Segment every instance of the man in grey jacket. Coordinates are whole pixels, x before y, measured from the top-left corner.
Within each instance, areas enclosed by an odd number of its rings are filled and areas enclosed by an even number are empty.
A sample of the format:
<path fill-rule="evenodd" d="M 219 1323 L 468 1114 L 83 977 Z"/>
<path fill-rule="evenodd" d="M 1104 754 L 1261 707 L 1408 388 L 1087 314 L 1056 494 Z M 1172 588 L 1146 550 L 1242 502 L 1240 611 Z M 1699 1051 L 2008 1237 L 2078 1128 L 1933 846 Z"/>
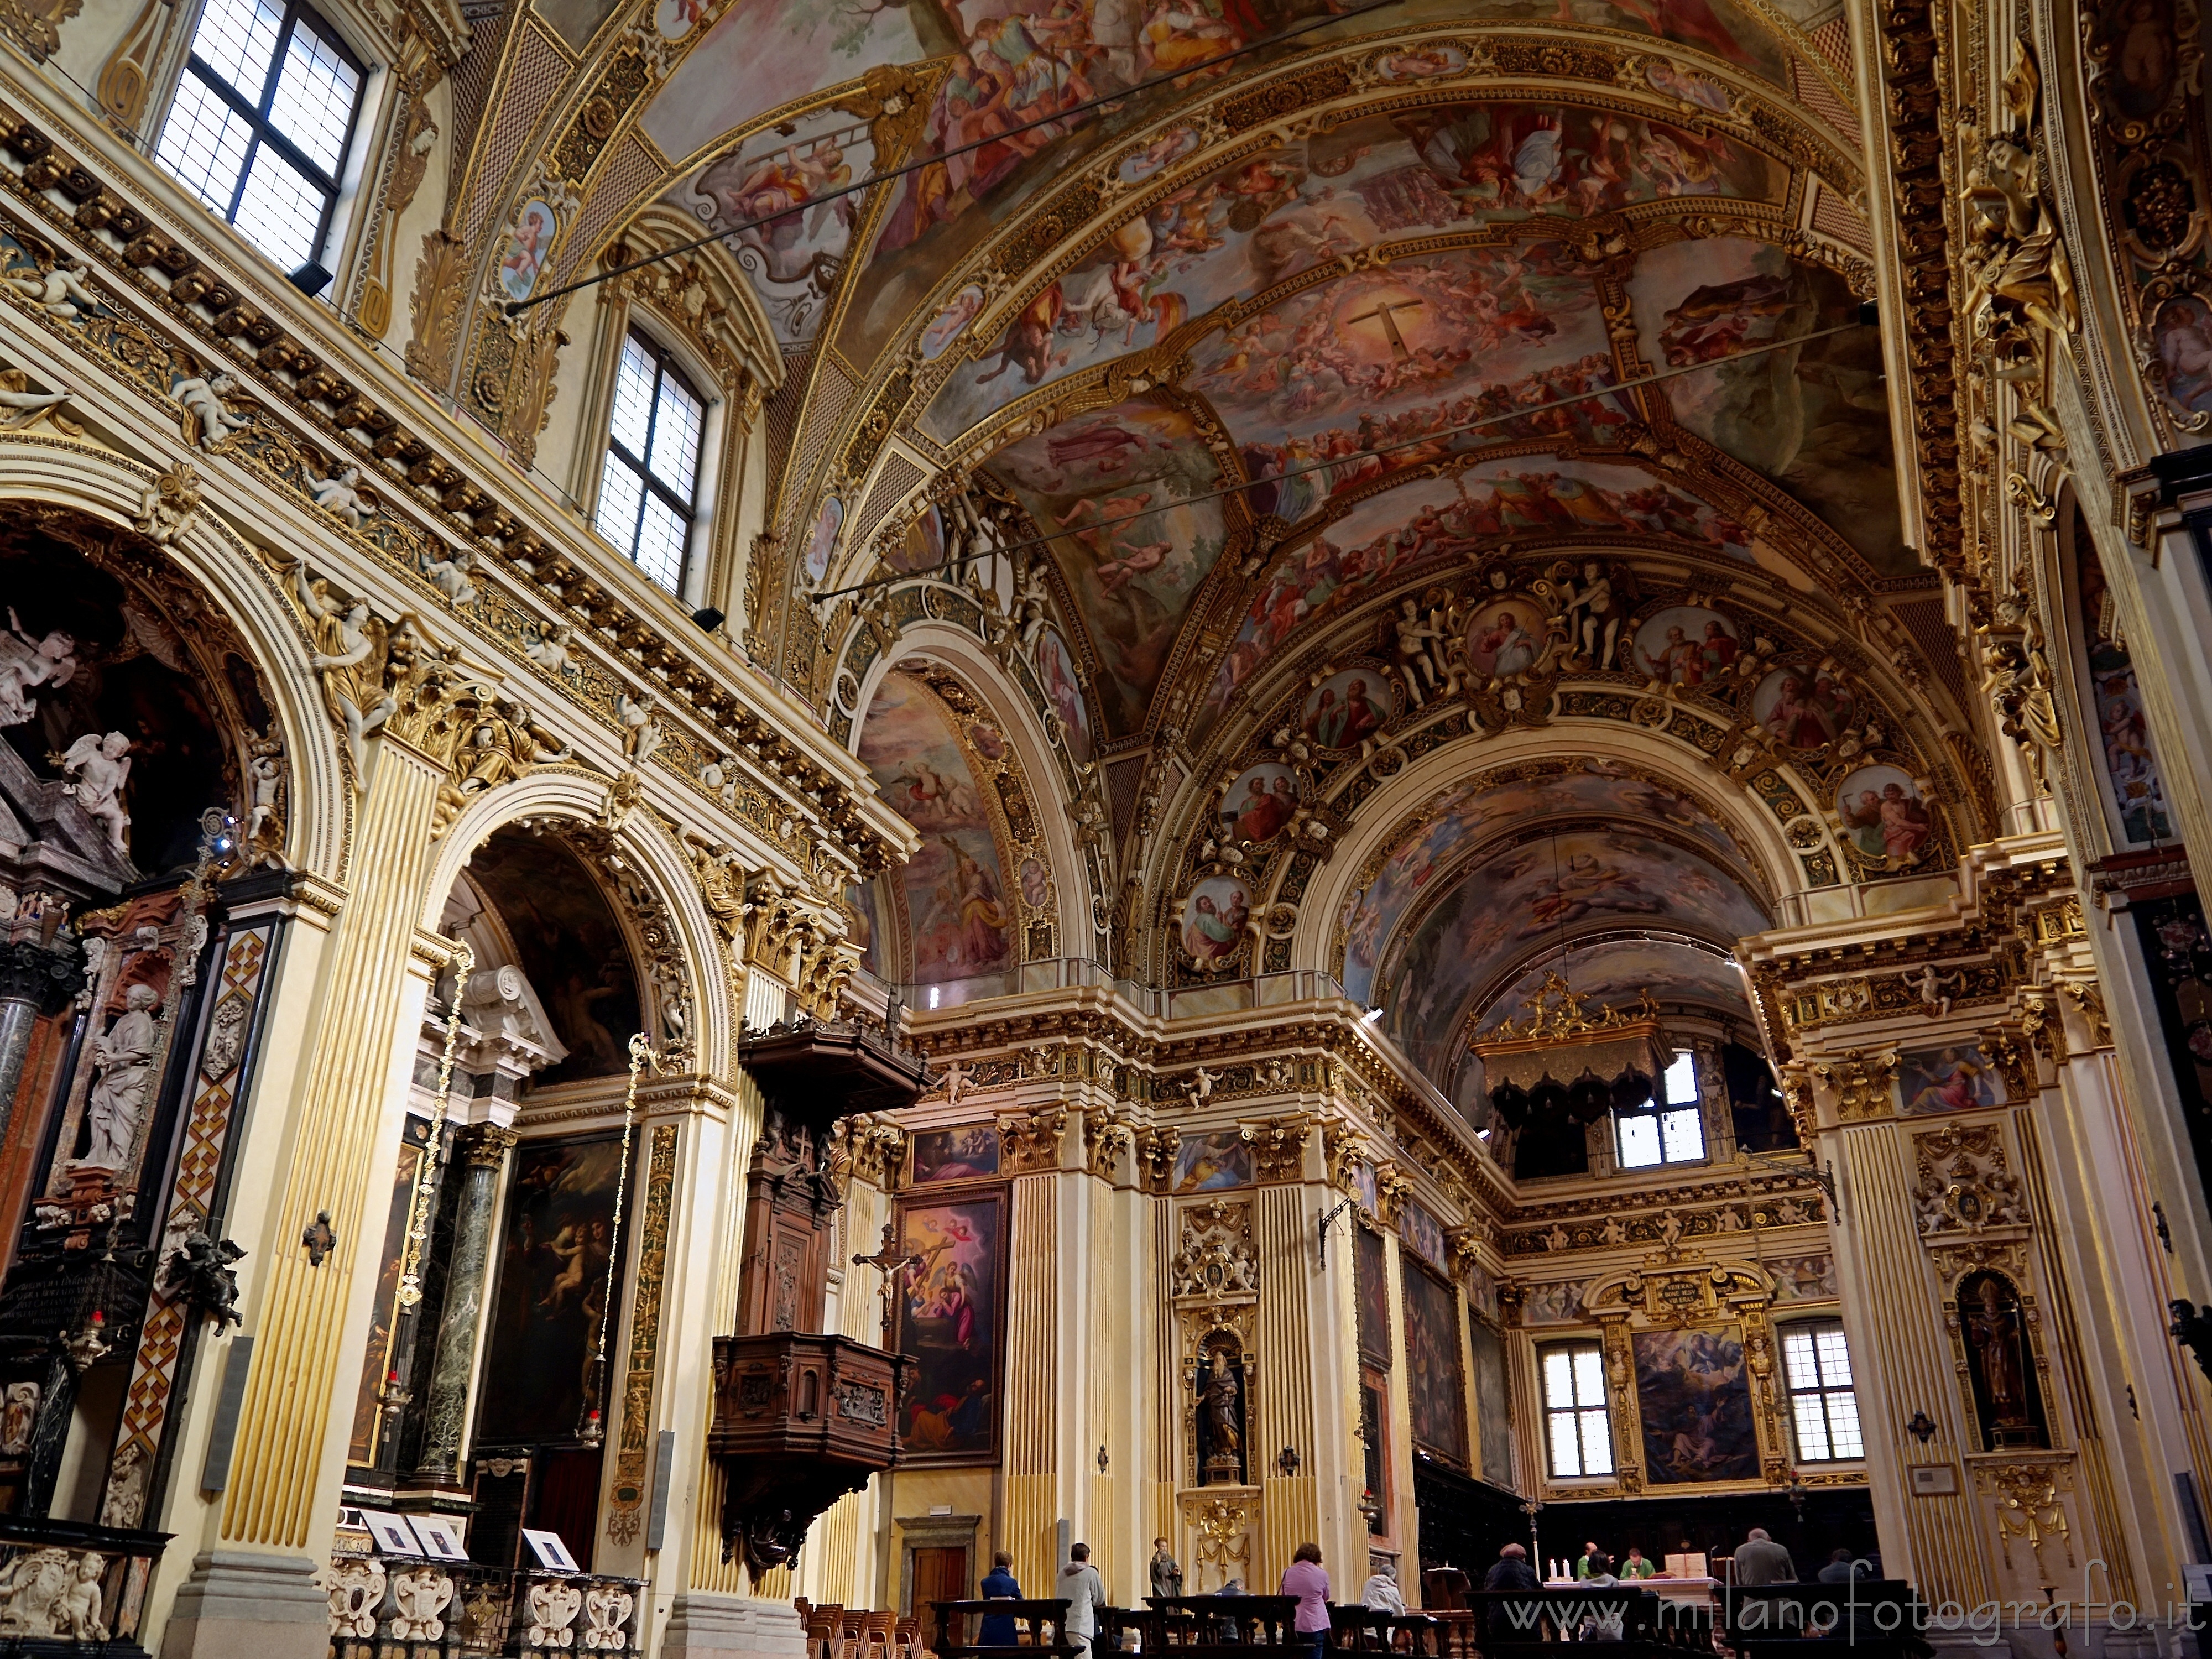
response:
<path fill-rule="evenodd" d="M 1739 1587 L 1757 1587 L 1796 1583 L 1798 1576 L 1787 1548 L 1773 1541 L 1765 1528 L 1753 1528 L 1735 1553 L 1733 1581 Z"/>
<path fill-rule="evenodd" d="M 1061 1569 L 1058 1594 L 1068 1601 L 1065 1639 L 1085 1650 L 1091 1650 L 1096 1629 L 1096 1609 L 1107 1604 L 1108 1598 L 1102 1577 L 1091 1562 L 1089 1545 L 1077 1541 L 1070 1547 L 1070 1559 Z"/>

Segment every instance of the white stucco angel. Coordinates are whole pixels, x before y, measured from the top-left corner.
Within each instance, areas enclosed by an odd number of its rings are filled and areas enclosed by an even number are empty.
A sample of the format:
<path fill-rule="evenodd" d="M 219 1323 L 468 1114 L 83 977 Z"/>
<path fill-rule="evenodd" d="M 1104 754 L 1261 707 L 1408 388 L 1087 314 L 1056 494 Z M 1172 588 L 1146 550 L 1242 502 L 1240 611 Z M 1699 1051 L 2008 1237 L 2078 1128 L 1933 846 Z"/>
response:
<path fill-rule="evenodd" d="M 339 514 L 352 529 L 359 529 L 367 518 L 377 510 L 361 486 L 362 476 L 358 466 L 347 466 L 331 477 L 320 478 L 303 468 L 302 481 L 318 506 Z"/>
<path fill-rule="evenodd" d="M 85 311 L 101 309 L 101 303 L 85 281 L 88 273 L 82 267 L 69 262 L 58 262 L 49 270 L 11 276 L 4 280 L 6 287 L 58 321 L 76 323 Z"/>
<path fill-rule="evenodd" d="M 635 764 L 642 764 L 656 751 L 663 739 L 656 715 L 658 696 L 649 690 L 641 692 L 634 698 L 625 691 L 617 691 L 615 700 L 615 711 L 622 730 L 625 753 Z"/>
<path fill-rule="evenodd" d="M 203 451 L 216 451 L 234 434 L 251 423 L 245 416 L 234 414 L 227 406 L 226 398 L 240 391 L 236 380 L 225 373 L 211 377 L 186 377 L 172 383 L 171 394 L 198 426 L 196 441 Z"/>
<path fill-rule="evenodd" d="M 66 685 L 76 671 L 73 636 L 56 629 L 36 641 L 24 630 L 15 608 L 8 608 L 9 629 L 0 633 L 0 727 L 21 724 L 31 720 L 34 708 L 29 693 L 40 685 Z"/>
<path fill-rule="evenodd" d="M 461 606 L 473 603 L 479 591 L 473 579 L 477 556 L 472 550 L 464 548 L 451 550 L 446 558 L 432 561 L 425 567 L 424 574 L 453 605 Z"/>
<path fill-rule="evenodd" d="M 570 663 L 569 647 L 573 636 L 572 631 L 566 624 L 545 624 L 535 638 L 525 643 L 525 653 L 532 662 L 550 673 L 560 676 L 567 671 Z"/>
<path fill-rule="evenodd" d="M 327 582 L 311 579 L 304 562 L 295 573 L 295 586 L 302 608 L 309 617 L 318 649 L 310 664 L 321 676 L 328 702 L 344 726 L 349 750 L 358 775 L 366 765 L 365 744 L 397 708 L 397 702 L 374 674 L 362 672 L 380 642 L 372 634 L 370 611 L 365 600 L 346 604 L 335 598 Z"/>
<path fill-rule="evenodd" d="M 106 828 L 116 852 L 128 862 L 130 817 L 121 798 L 132 766 L 129 753 L 131 741 L 128 734 L 118 731 L 105 733 L 90 732 L 79 736 L 66 750 L 51 757 L 65 770 L 71 781 L 64 788 L 94 820 Z"/>
<path fill-rule="evenodd" d="M 66 435 L 80 435 L 82 428 L 62 417 L 58 410 L 73 395 L 67 388 L 49 392 L 33 392 L 27 374 L 18 368 L 0 368 L 0 430 L 17 431 L 45 420 Z"/>

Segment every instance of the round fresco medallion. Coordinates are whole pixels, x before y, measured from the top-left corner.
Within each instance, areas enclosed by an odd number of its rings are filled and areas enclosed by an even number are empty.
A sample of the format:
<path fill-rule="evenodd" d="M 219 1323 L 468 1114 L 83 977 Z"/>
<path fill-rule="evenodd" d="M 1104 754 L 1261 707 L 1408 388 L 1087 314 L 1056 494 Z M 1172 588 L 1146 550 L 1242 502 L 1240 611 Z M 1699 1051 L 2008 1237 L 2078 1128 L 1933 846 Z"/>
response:
<path fill-rule="evenodd" d="M 1250 767 L 1238 775 L 1224 792 L 1218 810 L 1222 835 L 1252 842 L 1267 842 L 1291 819 L 1298 799 L 1297 777 L 1290 767 L 1276 763 L 1264 763 Z"/>
<path fill-rule="evenodd" d="M 1816 669 L 1794 666 L 1774 669 L 1761 679 L 1752 695 L 1751 713 L 1754 723 L 1775 739 L 1791 747 L 1810 750 L 1833 741 L 1852 721 L 1855 700 L 1850 690 L 1838 677 Z"/>
<path fill-rule="evenodd" d="M 977 720 L 969 726 L 967 734 L 971 744 L 986 759 L 995 762 L 1004 758 L 1007 751 L 1003 734 L 994 724 Z"/>
<path fill-rule="evenodd" d="M 2168 301 L 2158 310 L 2152 326 L 2153 346 L 2162 371 L 2166 396 L 2179 410 L 2196 415 L 2212 411 L 2212 304 L 2196 295 L 2185 295 Z"/>
<path fill-rule="evenodd" d="M 1834 804 L 1846 836 L 1862 855 L 1870 860 L 1883 860 L 1887 868 L 1904 868 L 1919 861 L 1935 832 L 1934 818 L 1914 780 L 1899 767 L 1884 763 L 1861 767 L 1845 776 L 1838 788 Z"/>
<path fill-rule="evenodd" d="M 1535 601 L 1521 596 L 1491 602 L 1477 611 L 1469 623 L 1463 652 L 1472 671 L 1486 678 L 1503 678 L 1526 672 L 1535 665 L 1542 654 L 1544 608 Z"/>
<path fill-rule="evenodd" d="M 551 247 L 559 224 L 554 210 L 544 200 L 532 198 L 518 210 L 498 276 L 501 289 L 509 300 L 519 302 L 530 298 Z"/>
<path fill-rule="evenodd" d="M 1468 66 L 1468 53 L 1462 46 L 1437 41 L 1383 53 L 1375 62 L 1376 71 L 1383 81 L 1398 82 L 1435 78 L 1459 74 Z"/>
<path fill-rule="evenodd" d="M 1137 150 L 1124 157 L 1116 168 L 1117 176 L 1123 184 L 1138 184 L 1156 175 L 1195 150 L 1201 143 L 1199 130 L 1188 125 L 1179 125 L 1157 136 Z"/>
<path fill-rule="evenodd" d="M 920 351 L 924 361 L 936 361 L 960 336 L 982 308 L 985 292 L 979 284 L 970 283 L 957 291 L 945 307 L 925 326 L 920 339 Z"/>
<path fill-rule="evenodd" d="M 1633 637 L 1635 666 L 1653 679 L 1684 686 L 1699 686 L 1719 679 L 1733 668 L 1739 650 L 1735 624 L 1717 612 L 1703 607 L 1682 605 L 1664 608 L 1641 624 Z"/>
<path fill-rule="evenodd" d="M 805 556 L 804 569 L 810 582 L 819 582 L 826 574 L 843 520 L 844 509 L 841 500 L 833 496 L 824 501 L 811 529 Z"/>
<path fill-rule="evenodd" d="M 1356 669 L 1340 672 L 1324 681 L 1306 699 L 1301 710 L 1301 728 L 1307 737 L 1330 749 L 1351 749 L 1379 729 L 1393 710 L 1391 688 L 1380 671 Z"/>
<path fill-rule="evenodd" d="M 1238 878 L 1214 877 L 1200 883 L 1182 903 L 1179 932 L 1184 951 L 1200 966 L 1210 966 L 1224 961 L 1236 951 L 1244 935 L 1250 915 L 1251 894 L 1248 884 Z"/>
<path fill-rule="evenodd" d="M 655 29 L 663 39 L 672 41 L 683 40 L 691 33 L 703 19 L 707 9 L 705 0 L 657 0 L 653 15 Z"/>

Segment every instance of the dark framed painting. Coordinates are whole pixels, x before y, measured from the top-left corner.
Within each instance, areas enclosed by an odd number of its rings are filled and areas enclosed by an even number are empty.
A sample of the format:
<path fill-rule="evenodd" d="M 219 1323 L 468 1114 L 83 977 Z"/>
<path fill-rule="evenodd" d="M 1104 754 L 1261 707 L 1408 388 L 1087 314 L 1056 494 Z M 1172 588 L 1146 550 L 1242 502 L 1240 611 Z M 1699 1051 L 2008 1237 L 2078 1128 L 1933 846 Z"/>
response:
<path fill-rule="evenodd" d="M 1356 1313 L 1358 1345 L 1364 1359 L 1378 1369 L 1388 1370 L 1391 1364 L 1389 1298 L 1388 1292 L 1386 1253 L 1382 1237 L 1363 1226 L 1354 1226 Z"/>
<path fill-rule="evenodd" d="M 592 1370 L 609 1303 L 610 1264 L 622 1261 L 614 1206 L 623 1158 L 618 1134 L 583 1139 L 523 1143 L 514 1152 L 483 1374 L 497 1384 L 484 1389 L 476 1434 L 478 1445 L 539 1444 L 582 1440 L 586 1413 L 593 1405 Z M 613 1307 L 617 1321 L 625 1298 L 617 1266 Z M 617 1331 L 609 1331 L 608 1352 L 616 1354 Z"/>
<path fill-rule="evenodd" d="M 918 1259 L 901 1272 L 896 1312 L 896 1347 L 918 1362 L 902 1412 L 902 1462 L 906 1465 L 989 1463 L 999 1456 L 1006 1259 L 1006 1194 L 995 1191 L 937 1202 L 905 1202 L 896 1212 L 897 1249 Z"/>
<path fill-rule="evenodd" d="M 1633 1344 L 1647 1478 L 1655 1484 L 1699 1483 L 1756 1479 L 1760 1468 L 1740 1327 L 1733 1323 L 1705 1329 L 1638 1331 Z"/>
<path fill-rule="evenodd" d="M 918 1131 L 912 1137 L 910 1185 L 922 1185 L 995 1177 L 1000 1170 L 1000 1142 L 998 1128 L 988 1124 Z"/>
<path fill-rule="evenodd" d="M 1480 1477 L 1492 1486 L 1515 1491 L 1510 1396 L 1504 1348 L 1500 1334 L 1479 1318 L 1469 1325 L 1476 1419 L 1476 1441 L 1480 1455 Z"/>
<path fill-rule="evenodd" d="M 1463 1468 L 1468 1461 L 1468 1425 L 1461 1341 L 1460 1297 L 1452 1287 L 1402 1254 L 1401 1259 L 1408 1397 L 1413 1437 L 1418 1447 Z"/>

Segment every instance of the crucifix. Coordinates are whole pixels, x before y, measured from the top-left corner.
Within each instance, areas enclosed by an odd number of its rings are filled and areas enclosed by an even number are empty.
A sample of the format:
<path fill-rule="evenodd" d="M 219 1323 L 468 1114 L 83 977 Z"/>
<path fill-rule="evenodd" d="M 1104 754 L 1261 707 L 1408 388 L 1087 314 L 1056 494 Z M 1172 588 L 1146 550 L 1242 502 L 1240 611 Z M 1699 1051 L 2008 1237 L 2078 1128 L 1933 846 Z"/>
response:
<path fill-rule="evenodd" d="M 888 1220 L 884 1226 L 880 1249 L 872 1255 L 857 1255 L 851 1259 L 854 1264 L 875 1267 L 883 1276 L 879 1293 L 883 1299 L 883 1347 L 888 1351 L 894 1347 L 892 1304 L 894 1275 L 906 1268 L 921 1263 L 924 1258 L 918 1253 L 899 1253 L 895 1243 L 895 1224 Z"/>
<path fill-rule="evenodd" d="M 1424 307 L 1425 301 L 1417 298 L 1405 301 L 1377 300 L 1372 310 L 1346 319 L 1349 325 L 1378 320 L 1390 345 L 1394 360 L 1401 362 L 1410 360 L 1412 354 L 1395 319 L 1395 312 L 1416 310 Z"/>

